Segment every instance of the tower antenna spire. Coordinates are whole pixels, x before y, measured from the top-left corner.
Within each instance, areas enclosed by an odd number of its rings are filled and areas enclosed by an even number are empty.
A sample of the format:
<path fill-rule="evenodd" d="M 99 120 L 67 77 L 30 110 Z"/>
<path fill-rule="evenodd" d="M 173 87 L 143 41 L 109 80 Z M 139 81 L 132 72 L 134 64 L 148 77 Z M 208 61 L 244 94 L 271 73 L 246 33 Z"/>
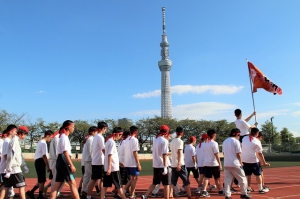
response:
<path fill-rule="evenodd" d="M 165 7 L 162 7 L 162 18 L 163 32 L 164 36 L 166 33 L 166 29 L 165 16 Z"/>

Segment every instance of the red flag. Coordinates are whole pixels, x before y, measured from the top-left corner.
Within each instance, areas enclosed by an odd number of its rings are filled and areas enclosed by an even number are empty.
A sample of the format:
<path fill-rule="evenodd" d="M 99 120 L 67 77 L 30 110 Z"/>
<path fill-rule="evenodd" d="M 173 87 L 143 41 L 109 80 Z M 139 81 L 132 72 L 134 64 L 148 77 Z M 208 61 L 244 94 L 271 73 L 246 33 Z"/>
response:
<path fill-rule="evenodd" d="M 257 92 L 257 88 L 262 88 L 269 92 L 273 93 L 275 95 L 277 94 L 282 95 L 282 89 L 265 76 L 258 68 L 254 66 L 251 62 L 247 61 L 248 62 L 249 74 L 251 78 L 253 85 L 253 89 L 252 93 Z"/>

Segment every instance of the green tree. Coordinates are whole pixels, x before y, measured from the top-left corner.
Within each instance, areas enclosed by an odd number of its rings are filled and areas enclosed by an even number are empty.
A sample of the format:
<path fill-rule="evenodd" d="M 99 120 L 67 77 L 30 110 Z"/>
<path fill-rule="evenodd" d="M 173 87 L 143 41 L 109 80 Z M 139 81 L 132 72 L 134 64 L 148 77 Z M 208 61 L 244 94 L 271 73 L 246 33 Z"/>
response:
<path fill-rule="evenodd" d="M 264 137 L 263 139 L 265 143 L 271 143 L 275 145 L 277 145 L 281 142 L 280 138 L 280 134 L 277 132 L 277 128 L 268 120 L 263 124 L 261 125 L 261 129 L 263 133 Z"/>
<path fill-rule="evenodd" d="M 75 127 L 74 132 L 70 135 L 70 139 L 72 142 L 79 143 L 80 145 L 80 152 L 82 148 L 82 144 L 85 139 L 85 138 L 88 134 L 88 130 L 90 126 L 93 126 L 87 122 L 89 121 L 80 120 L 76 120 L 74 121 Z"/>

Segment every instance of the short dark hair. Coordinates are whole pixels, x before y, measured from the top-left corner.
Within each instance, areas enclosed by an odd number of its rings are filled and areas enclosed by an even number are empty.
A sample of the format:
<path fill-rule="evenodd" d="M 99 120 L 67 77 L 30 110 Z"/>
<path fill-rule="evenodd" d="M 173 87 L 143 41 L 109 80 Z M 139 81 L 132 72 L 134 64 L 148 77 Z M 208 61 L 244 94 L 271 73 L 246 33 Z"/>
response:
<path fill-rule="evenodd" d="M 211 139 L 215 133 L 216 135 L 216 131 L 214 129 L 209 129 L 207 132 L 207 134 Z"/>
<path fill-rule="evenodd" d="M 106 127 L 108 127 L 107 123 L 103 121 L 99 122 L 98 123 L 98 127 L 97 128 L 101 129 L 101 130 Z"/>
<path fill-rule="evenodd" d="M 51 130 L 47 130 L 46 132 L 45 130 L 44 137 L 45 137 L 49 135 L 52 135 L 53 133 L 53 131 Z"/>
<path fill-rule="evenodd" d="M 18 129 L 19 128 L 15 125 L 11 124 L 12 125 L 8 125 L 6 129 L 7 133 L 14 129 L 14 128 Z"/>
<path fill-rule="evenodd" d="M 118 133 L 124 132 L 122 131 L 124 130 L 120 127 L 114 127 L 112 134 L 113 132 L 113 134 Z"/>
<path fill-rule="evenodd" d="M 175 131 L 177 132 L 175 133 L 180 133 L 184 131 L 184 129 L 180 126 L 178 126 Z"/>
<path fill-rule="evenodd" d="M 238 128 L 234 128 L 233 130 L 232 128 L 230 135 L 229 136 L 231 137 L 235 137 L 239 132 L 240 134 L 240 130 Z"/>
<path fill-rule="evenodd" d="M 129 131 L 130 129 L 130 134 L 132 134 L 138 130 L 138 127 L 134 126 L 130 126 Z"/>
<path fill-rule="evenodd" d="M 89 126 L 88 132 L 89 134 L 95 131 L 97 131 L 97 127 L 95 126 L 91 126 L 90 128 Z"/>
<path fill-rule="evenodd" d="M 251 128 L 251 131 L 250 133 L 253 137 L 258 131 L 259 133 L 259 129 L 254 127 L 255 128 Z"/>
<path fill-rule="evenodd" d="M 236 117 L 237 116 L 238 116 L 243 112 L 239 109 L 236 109 L 234 112 Z"/>
<path fill-rule="evenodd" d="M 126 139 L 130 134 L 130 132 L 128 130 L 123 132 L 123 137 Z"/>

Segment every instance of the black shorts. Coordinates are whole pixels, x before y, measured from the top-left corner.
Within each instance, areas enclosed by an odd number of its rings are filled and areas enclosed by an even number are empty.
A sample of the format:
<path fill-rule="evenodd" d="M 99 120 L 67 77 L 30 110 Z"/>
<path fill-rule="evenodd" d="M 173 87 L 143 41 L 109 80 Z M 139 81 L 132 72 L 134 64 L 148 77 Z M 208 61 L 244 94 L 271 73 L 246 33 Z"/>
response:
<path fill-rule="evenodd" d="M 205 173 L 205 167 L 198 167 L 198 168 L 200 175 L 204 175 Z"/>
<path fill-rule="evenodd" d="M 57 172 L 55 181 L 58 182 L 64 182 L 64 181 L 68 182 L 74 180 L 75 180 L 75 178 L 69 167 L 65 157 L 64 154 L 59 154 L 56 163 L 56 168 Z"/>
<path fill-rule="evenodd" d="M 242 144 L 242 139 L 246 136 L 247 136 L 249 135 L 244 135 L 244 136 L 240 136 L 239 140 Z"/>
<path fill-rule="evenodd" d="M 199 178 L 199 174 L 198 169 L 197 169 L 194 167 L 187 167 L 186 170 L 187 168 L 188 179 L 191 171 L 192 172 L 195 179 L 198 179 Z"/>
<path fill-rule="evenodd" d="M 156 185 L 162 183 L 164 185 L 170 185 L 171 183 L 171 170 L 168 166 L 168 173 L 165 175 L 161 174 L 164 172 L 164 168 L 153 168 L 153 180 L 152 184 Z"/>
<path fill-rule="evenodd" d="M 262 173 L 262 168 L 259 162 L 255 163 L 244 163 L 243 161 L 243 168 L 246 176 L 248 176 L 252 174 L 252 173 L 256 176 L 260 176 Z"/>
<path fill-rule="evenodd" d="M 1 174 L 4 180 L 4 187 L 7 188 L 13 187 L 16 188 L 20 188 L 26 186 L 25 179 L 22 173 L 17 173 L 15 174 L 11 174 L 9 178 L 4 178 L 5 174 Z"/>
<path fill-rule="evenodd" d="M 120 167 L 120 171 L 121 179 L 123 185 L 126 185 L 130 179 L 130 177 L 127 173 L 127 169 L 124 167 Z"/>
<path fill-rule="evenodd" d="M 104 172 L 104 166 L 102 165 L 92 165 L 92 172 L 91 179 L 94 180 L 102 179 L 105 173 Z"/>
<path fill-rule="evenodd" d="M 53 179 L 53 175 L 52 170 L 50 170 L 49 175 L 49 180 L 52 180 Z"/>
<path fill-rule="evenodd" d="M 86 174 L 85 173 L 85 166 L 81 166 L 82 175 Z"/>
<path fill-rule="evenodd" d="M 36 159 L 35 162 L 35 167 L 38 179 L 38 183 L 45 183 L 46 181 L 46 165 L 43 158 L 38 158 L 40 159 Z"/>
<path fill-rule="evenodd" d="M 214 179 L 219 179 L 220 177 L 220 175 L 219 166 L 214 166 L 208 167 L 210 166 L 205 166 L 205 177 L 208 178 L 212 178 L 213 175 L 214 177 Z"/>
<path fill-rule="evenodd" d="M 173 167 L 172 168 L 172 174 L 171 181 L 174 186 L 176 186 L 176 185 L 178 181 L 179 176 L 180 177 L 182 181 L 184 186 L 188 186 L 190 183 L 188 177 L 187 169 L 186 168 L 184 164 L 183 166 L 182 164 L 181 169 L 178 173 L 177 168 Z"/>
<path fill-rule="evenodd" d="M 106 173 L 103 177 L 103 187 L 112 187 L 112 184 L 114 184 L 115 188 L 118 189 L 122 188 L 121 176 L 119 171 L 114 171 L 113 173 L 112 171 L 110 175 L 106 175 Z"/>

